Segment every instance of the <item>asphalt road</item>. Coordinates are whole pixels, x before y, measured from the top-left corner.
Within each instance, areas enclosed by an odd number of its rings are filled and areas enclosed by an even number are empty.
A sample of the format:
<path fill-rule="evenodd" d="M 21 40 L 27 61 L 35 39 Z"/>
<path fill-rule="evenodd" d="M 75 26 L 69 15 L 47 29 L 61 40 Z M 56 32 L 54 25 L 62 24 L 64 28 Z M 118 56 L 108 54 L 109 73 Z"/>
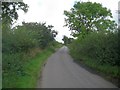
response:
<path fill-rule="evenodd" d="M 116 86 L 109 82 L 105 80 L 101 77 L 88 71 L 79 65 L 75 63 L 71 57 L 68 53 L 68 48 L 65 46 L 64 46 L 61 48 L 54 54 L 50 57 L 49 57 L 47 62 L 42 72 L 42 76 L 40 80 L 38 80 L 38 83 L 37 88 L 116 88 Z"/>

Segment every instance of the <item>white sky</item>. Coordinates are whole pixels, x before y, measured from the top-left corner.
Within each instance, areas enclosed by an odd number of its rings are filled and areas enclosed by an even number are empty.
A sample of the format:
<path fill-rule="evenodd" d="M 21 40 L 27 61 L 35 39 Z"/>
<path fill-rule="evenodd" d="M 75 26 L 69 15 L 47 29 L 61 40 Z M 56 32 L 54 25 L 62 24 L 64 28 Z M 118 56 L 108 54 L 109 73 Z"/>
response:
<path fill-rule="evenodd" d="M 52 25 L 54 26 L 54 30 L 57 30 L 58 32 L 58 36 L 57 34 L 56 40 L 61 42 L 63 37 L 63 35 L 67 35 L 68 37 L 70 36 L 70 32 L 68 28 L 67 27 L 63 27 L 65 24 L 64 20 L 65 16 L 63 14 L 64 10 L 70 10 L 73 6 L 75 1 L 81 1 L 79 0 L 23 0 L 25 3 L 29 5 L 29 9 L 27 13 L 25 15 L 23 12 L 19 12 L 19 17 L 18 21 L 19 25 L 22 21 L 29 22 L 46 22 L 47 25 Z M 88 1 L 96 2 L 100 3 L 105 7 L 106 7 L 112 11 L 113 15 L 115 20 L 117 21 L 117 15 L 116 10 L 118 10 L 118 1 L 120 0 L 90 0 Z M 87 1 L 89 0 L 81 0 L 83 1 Z"/>

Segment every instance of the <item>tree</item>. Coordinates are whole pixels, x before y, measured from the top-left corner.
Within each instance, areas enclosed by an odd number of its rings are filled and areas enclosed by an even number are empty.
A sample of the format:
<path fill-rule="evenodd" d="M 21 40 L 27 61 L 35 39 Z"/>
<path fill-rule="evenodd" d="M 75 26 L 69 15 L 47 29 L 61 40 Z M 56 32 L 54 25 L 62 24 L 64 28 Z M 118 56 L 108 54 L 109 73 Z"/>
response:
<path fill-rule="evenodd" d="M 67 44 L 67 40 L 68 38 L 64 35 L 62 41 L 63 39 L 65 46 Z"/>
<path fill-rule="evenodd" d="M 57 36 L 57 31 L 53 30 L 53 27 L 55 26 L 50 25 L 46 26 L 46 23 L 34 23 L 30 22 L 32 23 L 26 23 L 24 22 L 22 23 L 25 29 L 28 30 L 29 33 L 34 33 L 35 35 L 34 36 L 38 43 L 38 46 L 42 48 L 44 48 L 50 44 L 48 43 L 50 43 L 55 40 L 56 34 Z"/>
<path fill-rule="evenodd" d="M 3 32 L 2 45 L 3 43 L 2 52 L 5 53 L 14 53 L 23 51 L 27 52 L 30 48 L 37 48 L 35 47 L 39 48 L 37 47 L 41 48 L 45 48 L 51 44 L 55 41 L 55 38 L 57 34 L 58 33 L 54 30 L 52 30 L 53 26 L 51 24 L 52 27 L 51 28 L 49 27 L 50 25 L 48 26 L 47 27 L 45 23 L 41 24 L 42 23 L 33 23 L 35 22 L 27 23 L 23 22 L 22 25 L 17 26 L 14 28 L 9 30 L 7 29 L 3 30 L 2 34 Z"/>
<path fill-rule="evenodd" d="M 68 44 L 70 44 L 73 40 L 73 38 L 68 38 L 68 37 L 64 35 L 62 40 L 63 40 L 65 45 Z"/>
<path fill-rule="evenodd" d="M 4 27 L 2 28 L 4 28 L 5 27 L 13 24 L 13 21 L 16 21 L 18 19 L 18 15 L 17 11 L 20 10 L 24 11 L 25 12 L 29 11 L 28 10 L 28 5 L 22 2 L 2 2 L 2 23 Z M 6 24 L 7 24 L 8 25 L 6 25 Z M 5 25 L 5 26 L 4 26 L 4 25 Z"/>
<path fill-rule="evenodd" d="M 96 3 L 88 2 L 76 2 L 73 7 L 73 8 L 70 9 L 70 11 L 64 11 L 64 15 L 66 15 L 65 21 L 66 23 L 65 27 L 66 26 L 68 26 L 72 32 L 72 34 L 74 37 L 79 34 L 82 33 L 82 35 L 84 35 L 92 31 L 96 31 L 105 30 L 107 31 L 114 30 L 116 27 L 115 21 L 113 21 L 111 20 L 112 16 L 112 15 L 111 11 L 104 7 L 102 7 L 102 5 L 98 3 L 94 2 Z"/>

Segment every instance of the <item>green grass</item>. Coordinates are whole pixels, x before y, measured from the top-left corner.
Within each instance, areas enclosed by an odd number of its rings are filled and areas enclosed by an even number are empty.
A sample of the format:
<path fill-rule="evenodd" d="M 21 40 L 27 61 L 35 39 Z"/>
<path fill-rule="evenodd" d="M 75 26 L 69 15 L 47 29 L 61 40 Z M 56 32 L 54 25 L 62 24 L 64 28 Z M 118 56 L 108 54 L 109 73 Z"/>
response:
<path fill-rule="evenodd" d="M 108 64 L 104 64 L 102 65 L 98 63 L 96 62 L 98 61 L 93 60 L 95 61 L 93 61 L 89 59 L 90 60 L 85 60 L 84 63 L 88 66 L 98 71 L 103 73 L 112 77 L 119 77 L 118 74 L 119 73 L 118 68 L 117 66 L 112 66 Z"/>
<path fill-rule="evenodd" d="M 23 72 L 25 73 L 21 74 L 16 73 L 18 72 L 10 71 L 10 72 L 8 71 L 7 73 L 3 73 L 3 79 L 4 77 L 3 82 L 3 88 L 35 88 L 37 83 L 38 78 L 40 74 L 40 72 L 42 69 L 43 64 L 44 64 L 47 59 L 54 51 L 53 49 L 49 48 L 46 49 L 39 53 L 35 56 L 31 58 L 32 59 L 26 61 L 23 65 Z"/>
<path fill-rule="evenodd" d="M 84 65 L 89 67 L 95 71 L 103 75 L 104 73 L 105 78 L 112 79 L 112 78 L 117 79 L 119 79 L 120 78 L 120 74 L 119 69 L 120 67 L 116 66 L 112 66 L 108 64 L 102 64 L 102 65 L 97 62 L 97 60 L 93 60 L 89 58 L 84 57 L 83 56 L 81 60 L 83 61 L 78 60 L 76 60 L 82 64 L 84 64 Z"/>
<path fill-rule="evenodd" d="M 120 85 L 120 81 L 119 83 L 120 77 L 120 67 L 116 66 L 112 66 L 108 64 L 102 64 L 102 65 L 97 62 L 97 60 L 95 60 L 85 57 L 81 57 L 81 60 L 74 60 L 79 63 L 80 63 L 81 66 L 81 64 L 93 71 L 100 75 L 101 75 L 108 80 L 112 81 L 112 82 L 118 86 Z"/>
<path fill-rule="evenodd" d="M 17 84 L 16 82 L 16 87 L 25 88 L 35 88 L 35 87 L 37 83 L 38 77 L 44 63 L 47 59 L 53 52 L 49 49 L 46 50 L 39 54 L 35 57 L 29 61 L 30 62 L 26 64 L 24 68 L 26 73 L 28 74 L 19 78 Z"/>

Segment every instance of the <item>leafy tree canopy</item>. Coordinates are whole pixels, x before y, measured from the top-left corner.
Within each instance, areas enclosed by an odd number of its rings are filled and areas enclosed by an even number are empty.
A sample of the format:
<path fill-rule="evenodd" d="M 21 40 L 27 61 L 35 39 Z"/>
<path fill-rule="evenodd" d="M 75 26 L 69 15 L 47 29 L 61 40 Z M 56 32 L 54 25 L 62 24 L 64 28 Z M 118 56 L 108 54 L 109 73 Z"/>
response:
<path fill-rule="evenodd" d="M 18 19 L 18 15 L 17 11 L 20 10 L 24 11 L 25 12 L 29 11 L 28 10 L 28 5 L 22 2 L 2 2 L 2 23 L 5 24 L 12 24 L 13 21 Z"/>
<path fill-rule="evenodd" d="M 112 21 L 111 18 L 113 18 L 112 15 L 111 11 L 106 8 L 107 7 L 102 7 L 102 5 L 98 3 L 94 2 L 96 3 L 88 2 L 76 2 L 73 7 L 73 8 L 70 9 L 70 11 L 64 11 L 64 15 L 66 16 L 65 20 L 66 24 L 65 26 L 68 26 L 72 32 L 72 35 L 76 37 L 76 35 L 80 34 L 81 32 L 82 34 L 83 35 L 92 31 L 96 31 L 105 30 L 107 31 L 114 30 L 116 27 L 115 21 Z"/>
<path fill-rule="evenodd" d="M 22 25 L 16 26 L 15 28 L 11 29 L 7 29 L 3 30 L 2 35 L 3 36 L 2 39 L 3 48 L 2 46 L 2 52 L 15 53 L 21 51 L 29 51 L 27 50 L 34 47 L 45 48 L 50 45 L 55 41 L 55 38 L 57 34 L 57 31 L 53 30 L 53 26 L 52 25 L 48 25 L 47 27 L 46 23 L 34 23 L 36 22 L 27 23 L 23 22 Z"/>

